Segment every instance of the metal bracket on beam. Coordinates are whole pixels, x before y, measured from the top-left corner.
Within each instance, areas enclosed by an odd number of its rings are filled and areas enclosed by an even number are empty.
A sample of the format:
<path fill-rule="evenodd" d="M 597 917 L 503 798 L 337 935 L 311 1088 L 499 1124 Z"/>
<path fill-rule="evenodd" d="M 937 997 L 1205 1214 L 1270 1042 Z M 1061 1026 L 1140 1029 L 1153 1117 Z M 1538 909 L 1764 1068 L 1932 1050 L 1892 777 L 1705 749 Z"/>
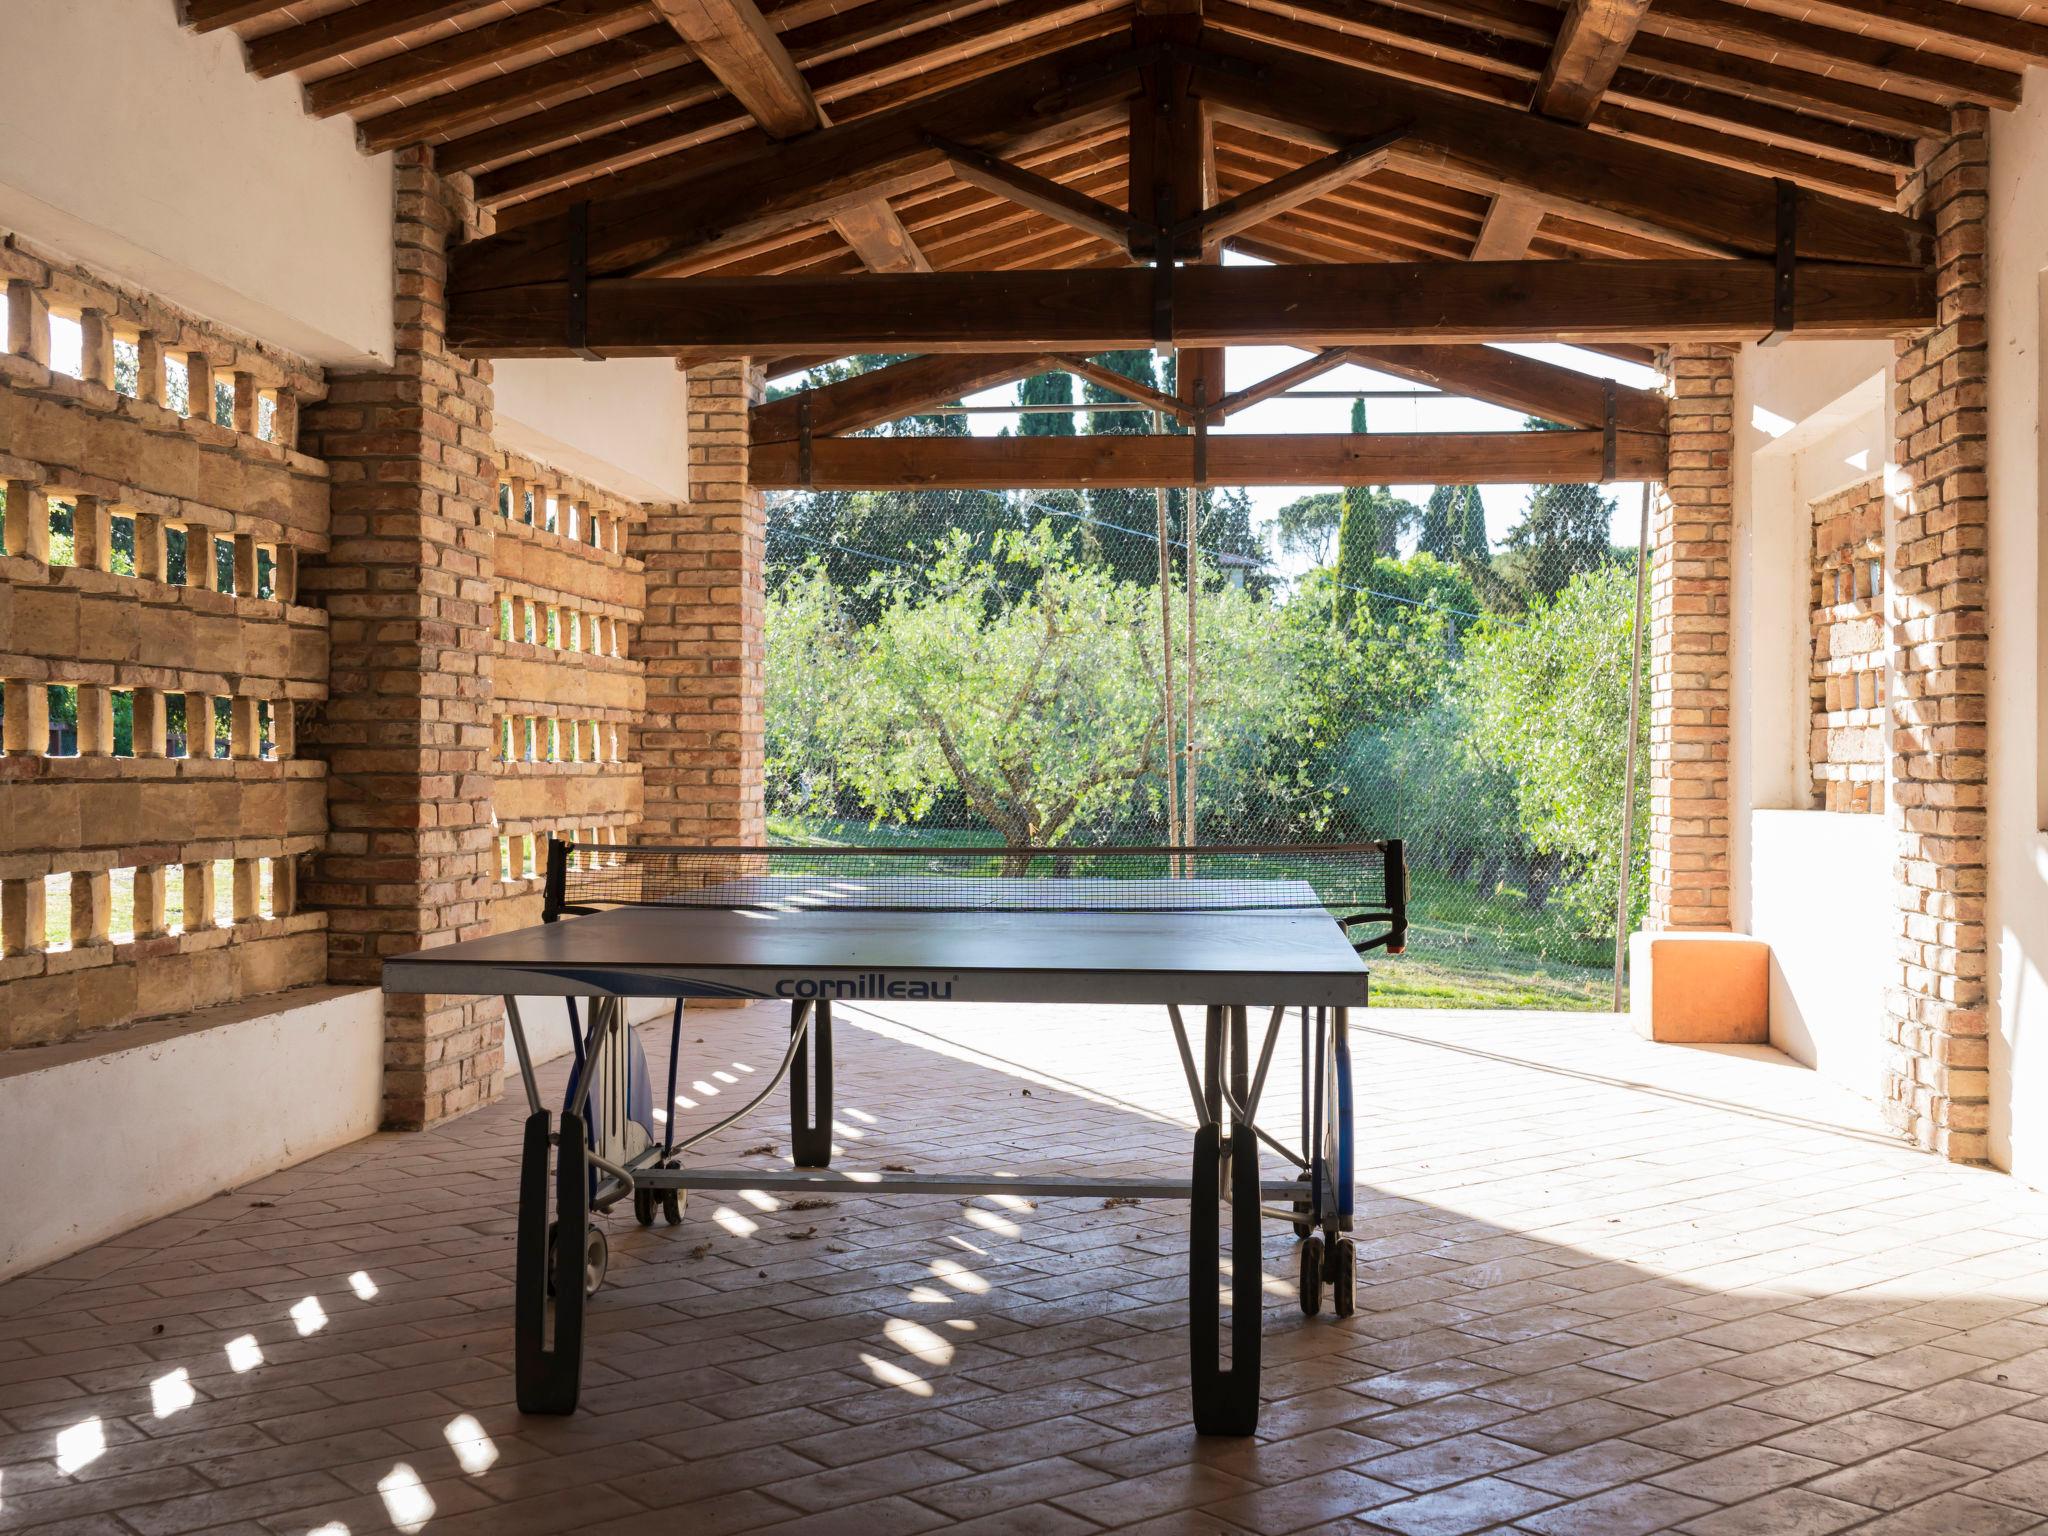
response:
<path fill-rule="evenodd" d="M 566 339 L 569 350 L 586 361 L 602 361 L 600 355 L 588 346 L 588 306 L 589 288 L 588 255 L 590 202 L 585 200 L 572 205 L 568 215 L 568 253 Z"/>
<path fill-rule="evenodd" d="M 1209 425 L 1206 407 L 1207 383 L 1205 379 L 1196 379 L 1194 391 L 1193 436 L 1193 479 L 1195 486 L 1202 487 L 1208 484 L 1208 439 Z"/>
<path fill-rule="evenodd" d="M 798 477 L 801 487 L 807 490 L 812 489 L 812 401 L 806 391 L 798 397 L 797 411 L 798 417 Z"/>
<path fill-rule="evenodd" d="M 1613 380 L 1603 380 L 1603 448 L 1602 483 L 1610 483 L 1615 479 L 1617 468 L 1617 392 Z"/>
<path fill-rule="evenodd" d="M 1170 189 L 1161 185 L 1155 189 L 1155 234 L 1152 293 L 1152 332 L 1155 349 L 1162 351 L 1171 346 L 1173 338 L 1173 275 L 1175 267 L 1173 236 L 1170 227 Z"/>
<path fill-rule="evenodd" d="M 1795 182 L 1781 178 L 1775 180 L 1776 212 L 1775 268 L 1772 295 L 1772 329 L 1759 344 L 1772 347 L 1792 335 L 1796 328 L 1798 222 L 1801 191 Z"/>

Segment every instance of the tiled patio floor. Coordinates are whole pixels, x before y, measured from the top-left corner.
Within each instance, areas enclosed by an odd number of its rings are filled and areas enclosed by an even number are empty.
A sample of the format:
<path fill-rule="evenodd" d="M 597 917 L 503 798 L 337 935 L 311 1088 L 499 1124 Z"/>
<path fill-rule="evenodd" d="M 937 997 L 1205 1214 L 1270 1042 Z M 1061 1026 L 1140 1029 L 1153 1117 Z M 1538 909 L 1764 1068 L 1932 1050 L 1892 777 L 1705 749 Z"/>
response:
<path fill-rule="evenodd" d="M 1868 1109 L 1769 1052 L 1649 1047 L 1602 1017 L 1371 1012 L 1359 1027 L 1361 1311 L 1347 1324 L 1297 1314 L 1290 1236 L 1276 1227 L 1267 1249 L 1266 1406 L 1256 1441 L 1200 1441 L 1187 1427 L 1181 1209 L 1086 1200 L 841 1199 L 813 1210 L 699 1195 L 677 1230 L 611 1217 L 613 1278 L 595 1303 L 583 1411 L 571 1419 L 524 1419 L 511 1408 L 509 1255 L 519 1108 L 510 1101 L 433 1133 L 365 1141 L 0 1288 L 0 1528 L 132 1533 L 672 1533 L 1234 1531 L 1632 1533 L 1993 1536 L 2048 1527 L 2048 1201 L 1995 1174 L 1946 1167 L 1879 1134 Z M 844 1165 L 1185 1168 L 1187 1096 L 1163 1021 L 1142 1012 L 985 1009 L 841 1015 L 839 1130 Z M 703 1119 L 773 1061 L 783 1016 L 757 1008 L 688 1019 L 685 1120 Z M 765 1167 L 788 1145 L 781 1098 L 719 1142 Z"/>

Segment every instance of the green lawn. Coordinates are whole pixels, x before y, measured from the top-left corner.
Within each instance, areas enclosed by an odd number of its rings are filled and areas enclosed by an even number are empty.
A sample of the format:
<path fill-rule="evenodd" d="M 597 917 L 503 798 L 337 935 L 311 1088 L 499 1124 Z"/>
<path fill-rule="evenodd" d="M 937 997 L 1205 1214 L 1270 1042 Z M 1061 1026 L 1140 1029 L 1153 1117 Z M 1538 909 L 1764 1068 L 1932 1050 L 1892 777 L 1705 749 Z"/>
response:
<path fill-rule="evenodd" d="M 1379 1005 L 1423 1008 L 1605 1010 L 1612 1006 L 1612 942 L 1576 934 L 1551 908 L 1529 908 L 1525 892 L 1504 885 L 1485 895 L 1428 870 L 1411 872 L 1407 954 L 1371 956 L 1374 1002 Z M 857 822 L 806 821 L 771 815 L 768 826 L 771 843 L 959 848 L 992 847 L 1001 842 L 993 833 L 944 829 L 873 827 Z"/>

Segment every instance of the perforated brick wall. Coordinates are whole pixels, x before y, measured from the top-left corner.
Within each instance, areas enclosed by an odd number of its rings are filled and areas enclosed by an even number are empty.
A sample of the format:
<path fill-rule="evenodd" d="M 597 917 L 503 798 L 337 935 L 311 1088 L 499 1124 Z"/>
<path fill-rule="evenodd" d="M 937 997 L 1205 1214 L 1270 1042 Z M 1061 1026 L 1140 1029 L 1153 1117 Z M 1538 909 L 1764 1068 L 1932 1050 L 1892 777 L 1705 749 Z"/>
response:
<path fill-rule="evenodd" d="M 1884 611 L 1884 500 L 1882 476 L 1814 503 L 1810 578 L 1809 760 L 1812 807 L 1835 812 L 1870 813 L 1884 810 L 1886 672 L 1888 651 Z"/>
<path fill-rule="evenodd" d="M 0 1046 L 70 1038 L 144 1017 L 215 1005 L 325 979 L 324 915 L 300 909 L 298 866 L 326 830 L 323 764 L 297 755 L 297 717 L 326 696 L 327 615 L 298 601 L 296 572 L 327 547 L 330 492 L 325 466 L 295 448 L 298 407 L 321 396 L 326 383 L 311 364 L 3 235 L 0 274 L 6 285 L 6 349 L 0 353 L 0 529 L 0 691 L 5 691 L 0 786 Z"/>

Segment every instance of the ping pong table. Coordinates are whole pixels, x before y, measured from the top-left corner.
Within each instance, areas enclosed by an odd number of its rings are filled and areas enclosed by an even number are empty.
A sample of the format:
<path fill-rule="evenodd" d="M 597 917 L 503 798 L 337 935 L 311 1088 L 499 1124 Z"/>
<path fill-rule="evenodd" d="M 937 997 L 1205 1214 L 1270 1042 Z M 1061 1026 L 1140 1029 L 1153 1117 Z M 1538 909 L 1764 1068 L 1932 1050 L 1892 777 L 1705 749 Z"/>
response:
<path fill-rule="evenodd" d="M 1349 1009 L 1368 1003 L 1367 951 L 1405 945 L 1407 880 L 1400 841 L 1282 847 L 957 849 L 580 844 L 549 841 L 541 925 L 387 959 L 385 992 L 502 996 L 526 1098 L 515 1265 L 515 1375 L 521 1411 L 569 1414 L 578 1402 L 586 1302 L 602 1282 L 609 1244 L 593 1215 L 629 1200 L 640 1224 L 681 1222 L 688 1190 L 1164 1198 L 1190 1201 L 1189 1332 L 1193 1420 L 1202 1433 L 1248 1435 L 1257 1428 L 1262 1308 L 1261 1221 L 1294 1225 L 1303 1312 L 1352 1313 L 1355 1281 Z M 831 1168 L 834 1004 L 1150 1004 L 1165 1007 L 1194 1109 L 1191 1173 L 1186 1179 L 989 1173 L 913 1174 Z M 789 1005 L 789 1042 L 776 1069 L 745 1105 L 680 1139 L 674 1127 L 683 1002 L 689 999 L 781 1000 Z M 791 1166 L 777 1170 L 702 1167 L 685 1154 L 759 1106 L 783 1080 L 790 1084 Z M 559 1115 L 538 1091 L 520 999 L 564 997 L 577 1059 Z M 1302 1145 L 1293 1148 L 1259 1124 L 1259 1110 L 1283 1024 L 1292 1014 L 1300 1027 Z M 642 1046 L 625 1019 L 627 999 L 673 999 L 667 1097 L 658 1116 Z M 1225 1237 L 1231 1265 L 1227 1364 L 1221 1286 Z M 1282 1178 L 1263 1176 L 1262 1148 L 1288 1166 Z M 1181 1009 L 1203 1008 L 1199 1050 Z M 1267 1012 L 1256 1054 L 1252 1009 Z"/>

